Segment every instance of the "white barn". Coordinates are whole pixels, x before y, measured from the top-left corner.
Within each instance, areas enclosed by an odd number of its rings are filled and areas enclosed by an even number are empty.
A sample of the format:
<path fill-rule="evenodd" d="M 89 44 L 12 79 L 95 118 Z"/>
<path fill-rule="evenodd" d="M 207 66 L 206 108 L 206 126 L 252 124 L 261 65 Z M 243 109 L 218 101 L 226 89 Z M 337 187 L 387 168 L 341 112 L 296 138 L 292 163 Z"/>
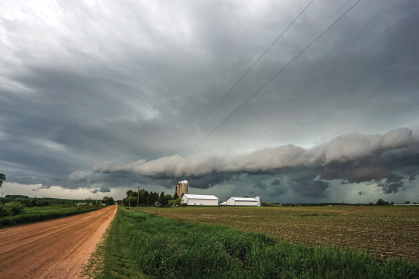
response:
<path fill-rule="evenodd" d="M 183 194 L 182 198 L 182 203 L 185 203 L 186 205 L 205 206 L 218 206 L 219 204 L 219 200 L 216 196 L 212 195 L 203 195 L 187 194 Z"/>
<path fill-rule="evenodd" d="M 258 200 L 255 198 L 234 197 L 233 197 L 229 197 L 231 198 L 227 199 L 226 204 L 228 206 L 258 206 Z"/>

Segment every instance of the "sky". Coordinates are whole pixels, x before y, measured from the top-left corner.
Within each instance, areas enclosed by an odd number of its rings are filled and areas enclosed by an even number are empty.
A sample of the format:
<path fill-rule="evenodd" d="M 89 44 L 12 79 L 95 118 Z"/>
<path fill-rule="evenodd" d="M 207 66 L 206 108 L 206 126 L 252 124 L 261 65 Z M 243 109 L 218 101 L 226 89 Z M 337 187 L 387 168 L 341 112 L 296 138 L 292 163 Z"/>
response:
<path fill-rule="evenodd" d="M 263 201 L 285 203 L 319 203 L 323 202 L 374 203 L 380 198 L 390 202 L 419 201 L 419 1 L 342 0 L 236 1 L 0 1 L 0 172 L 7 176 L 2 188 L 3 195 L 21 194 L 33 197 L 82 198 L 110 196 L 121 200 L 127 190 L 140 188 L 173 194 L 178 181 L 189 180 L 189 193 L 217 195 L 222 201 L 231 196 L 261 196 Z"/>

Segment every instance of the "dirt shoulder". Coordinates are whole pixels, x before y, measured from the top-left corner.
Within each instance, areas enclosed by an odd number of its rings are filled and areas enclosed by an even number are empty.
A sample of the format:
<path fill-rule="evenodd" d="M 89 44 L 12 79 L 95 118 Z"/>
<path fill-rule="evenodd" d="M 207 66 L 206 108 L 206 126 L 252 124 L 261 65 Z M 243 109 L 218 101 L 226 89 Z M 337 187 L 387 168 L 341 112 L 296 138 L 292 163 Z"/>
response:
<path fill-rule="evenodd" d="M 118 206 L 112 206 L 89 213 L 22 226 L 3 229 L 0 230 L 0 278 L 79 278 L 82 271 L 82 266 L 87 263 L 91 254 L 100 240 L 102 235 L 114 217 Z"/>

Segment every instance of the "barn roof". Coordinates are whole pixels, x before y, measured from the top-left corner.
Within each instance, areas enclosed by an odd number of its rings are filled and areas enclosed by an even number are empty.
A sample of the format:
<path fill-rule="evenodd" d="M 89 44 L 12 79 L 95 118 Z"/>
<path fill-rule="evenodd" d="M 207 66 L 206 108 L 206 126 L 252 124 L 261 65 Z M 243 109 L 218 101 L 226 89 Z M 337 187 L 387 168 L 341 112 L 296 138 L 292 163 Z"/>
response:
<path fill-rule="evenodd" d="M 189 199 L 201 199 L 214 200 L 218 200 L 218 198 L 216 196 L 212 195 L 203 195 L 189 194 L 185 194 L 182 196 L 184 196 Z"/>
<path fill-rule="evenodd" d="M 256 202 L 258 201 L 254 198 L 250 198 L 238 197 L 229 197 L 232 199 L 236 201 L 245 201 L 252 202 Z"/>

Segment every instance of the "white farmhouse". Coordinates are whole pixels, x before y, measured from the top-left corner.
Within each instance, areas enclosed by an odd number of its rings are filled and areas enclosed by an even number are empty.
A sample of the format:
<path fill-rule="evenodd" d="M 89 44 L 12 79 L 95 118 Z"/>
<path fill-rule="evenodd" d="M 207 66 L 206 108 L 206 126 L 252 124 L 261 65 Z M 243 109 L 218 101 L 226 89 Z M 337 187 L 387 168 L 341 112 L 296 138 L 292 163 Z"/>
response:
<path fill-rule="evenodd" d="M 258 206 L 258 200 L 255 198 L 234 197 L 233 197 L 229 197 L 231 198 L 227 199 L 226 204 L 228 206 Z"/>
<path fill-rule="evenodd" d="M 219 200 L 216 196 L 212 195 L 203 195 L 187 194 L 183 194 L 182 199 L 182 203 L 184 203 L 188 205 L 203 206 L 218 206 Z"/>

